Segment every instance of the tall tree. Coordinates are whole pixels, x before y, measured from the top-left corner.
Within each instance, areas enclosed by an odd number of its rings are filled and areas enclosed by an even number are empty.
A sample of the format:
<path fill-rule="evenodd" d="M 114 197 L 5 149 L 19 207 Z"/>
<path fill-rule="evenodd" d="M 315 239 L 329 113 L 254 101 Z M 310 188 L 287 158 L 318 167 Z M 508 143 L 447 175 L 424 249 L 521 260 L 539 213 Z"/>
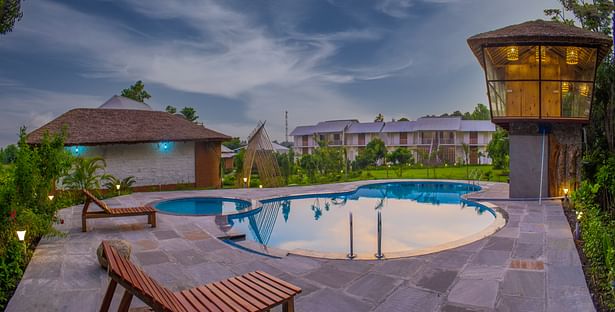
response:
<path fill-rule="evenodd" d="M 487 107 L 487 106 L 481 103 L 478 103 L 475 108 L 471 115 L 471 119 L 474 120 L 490 120 L 491 116 L 490 111 Z"/>
<path fill-rule="evenodd" d="M 23 13 L 21 9 L 21 0 L 0 0 L 0 34 L 5 34 L 12 31 L 14 26 L 17 21 L 21 20 Z"/>
<path fill-rule="evenodd" d="M 615 153 L 615 54 L 604 59 L 597 69 L 594 97 L 588 131 L 588 148 L 599 158 L 591 163 L 597 164 L 602 162 L 601 158 Z M 582 27 L 590 31 L 599 32 L 612 36 L 615 26 L 615 17 L 611 17 L 615 10 L 615 3 L 610 0 L 595 0 L 591 1 L 569 0 L 559 0 L 564 10 L 556 9 L 544 9 L 546 15 L 552 17 L 552 20 L 574 25 L 575 21 L 565 17 L 565 12 L 571 13 L 580 23 Z M 593 170 L 586 170 L 586 174 Z M 605 151 L 609 153 L 600 152 Z"/>
<path fill-rule="evenodd" d="M 144 102 L 144 100 L 151 98 L 151 95 L 144 89 L 144 85 L 142 81 L 140 80 L 133 85 L 132 85 L 128 88 L 122 90 L 121 95 L 122 96 L 132 99 L 139 102 Z"/>
<path fill-rule="evenodd" d="M 186 119 L 190 121 L 195 122 L 199 117 L 197 114 L 195 109 L 191 107 L 184 107 L 180 112 Z"/>
<path fill-rule="evenodd" d="M 177 110 L 174 106 L 168 105 L 167 107 L 166 105 L 165 111 L 171 114 L 175 114 L 177 111 Z"/>
<path fill-rule="evenodd" d="M 0 162 L 6 164 L 13 163 L 16 159 L 18 150 L 16 145 L 15 144 L 11 144 L 2 149 L 0 147 Z"/>

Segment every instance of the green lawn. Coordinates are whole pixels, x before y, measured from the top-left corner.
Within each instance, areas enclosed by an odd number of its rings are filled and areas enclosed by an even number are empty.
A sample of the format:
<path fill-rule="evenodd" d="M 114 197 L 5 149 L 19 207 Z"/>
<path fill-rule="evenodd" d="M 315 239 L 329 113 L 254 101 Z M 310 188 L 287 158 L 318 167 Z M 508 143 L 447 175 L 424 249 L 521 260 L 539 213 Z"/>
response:
<path fill-rule="evenodd" d="M 431 168 L 404 168 L 400 177 L 398 168 L 392 167 L 388 170 L 381 168 L 363 171 L 360 177 L 352 180 L 377 179 L 396 178 L 419 179 L 451 179 L 462 180 L 469 179 L 482 181 L 487 180 L 502 182 L 507 182 L 508 177 L 503 170 L 494 169 L 488 165 L 476 165 L 472 166 L 445 167 Z"/>
<path fill-rule="evenodd" d="M 467 179 L 485 181 L 508 182 L 508 176 L 505 170 L 494 169 L 489 165 L 474 165 L 466 167 L 464 166 L 450 167 L 426 168 L 404 168 L 400 176 L 399 169 L 394 166 L 387 170 L 386 167 L 360 170 L 360 174 L 354 172 L 349 175 L 341 172 L 335 176 L 317 176 L 312 183 L 305 175 L 300 176 L 294 175 L 290 178 L 289 185 L 309 185 L 378 179 L 440 179 L 463 180 Z M 235 188 L 234 179 L 232 174 L 226 174 L 224 188 Z M 258 187 L 260 182 L 257 175 L 252 175 L 250 187 Z"/>

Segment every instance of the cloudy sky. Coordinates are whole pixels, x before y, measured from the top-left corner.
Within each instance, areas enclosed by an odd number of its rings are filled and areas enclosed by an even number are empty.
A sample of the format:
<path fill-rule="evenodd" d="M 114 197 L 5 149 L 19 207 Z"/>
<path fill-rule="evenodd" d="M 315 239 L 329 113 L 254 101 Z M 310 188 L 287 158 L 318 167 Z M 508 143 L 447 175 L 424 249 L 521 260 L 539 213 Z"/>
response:
<path fill-rule="evenodd" d="M 388 119 L 404 117 L 415 118 L 428 114 L 471 110 L 476 103 L 487 101 L 481 69 L 466 44 L 466 39 L 474 34 L 533 19 L 543 18 L 543 8 L 559 7 L 557 0 L 291 0 L 200 0 L 170 1 L 166 0 L 68 1 L 33 0 L 23 2 L 24 16 L 13 32 L 0 37 L 0 146 L 15 142 L 19 126 L 26 125 L 31 131 L 74 107 L 96 107 L 137 80 L 143 80 L 152 98 L 147 102 L 160 111 L 167 105 L 195 107 L 204 125 L 219 131 L 244 138 L 259 120 L 267 120 L 272 139 L 284 140 L 284 110 L 289 112 L 289 132 L 297 125 L 312 124 L 322 120 L 354 118 L 369 122 L 380 112 Z"/>

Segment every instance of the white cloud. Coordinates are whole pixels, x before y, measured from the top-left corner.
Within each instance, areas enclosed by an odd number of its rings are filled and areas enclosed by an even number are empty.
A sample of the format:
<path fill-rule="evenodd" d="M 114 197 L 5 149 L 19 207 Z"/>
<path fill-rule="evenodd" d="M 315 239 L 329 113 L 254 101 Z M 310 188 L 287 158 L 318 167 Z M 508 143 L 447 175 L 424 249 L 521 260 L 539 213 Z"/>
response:
<path fill-rule="evenodd" d="M 414 5 L 414 0 L 383 0 L 378 2 L 376 6 L 378 10 L 385 14 L 398 18 L 403 18 L 408 16 L 408 9 Z"/>
<path fill-rule="evenodd" d="M 17 142 L 18 129 L 22 126 L 26 126 L 29 132 L 41 126 L 70 109 L 80 107 L 97 107 L 106 99 L 96 96 L 74 93 L 66 93 L 35 89 L 17 86 L 3 88 L 2 103 L 2 118 L 0 124 L 0 146 Z"/>
<path fill-rule="evenodd" d="M 360 113 L 353 101 L 336 90 L 336 85 L 356 80 L 385 78 L 400 70 L 399 66 L 378 66 L 353 69 L 323 70 L 321 65 L 338 52 L 339 46 L 348 41 L 371 40 L 379 38 L 379 34 L 373 30 L 358 29 L 333 33 L 308 35 L 294 32 L 274 37 L 247 16 L 231 10 L 213 1 L 125 1 L 139 14 L 171 23 L 184 22 L 193 30 L 189 39 L 171 40 L 152 37 L 112 20 L 86 14 L 56 3 L 41 1 L 30 4 L 29 14 L 38 18 L 24 21 L 17 30 L 20 36 L 13 36 L 3 49 L 22 49 L 34 45 L 43 49 L 74 55 L 91 70 L 82 74 L 88 78 L 109 78 L 128 81 L 143 80 L 147 83 L 156 83 L 175 90 L 215 95 L 248 101 L 249 115 L 254 120 L 267 119 L 287 109 L 299 117 L 301 122 L 313 122 L 323 118 L 323 111 L 329 116 L 341 117 L 349 112 Z M 226 125 L 212 126 L 223 131 Z M 237 135 L 236 129 L 230 133 Z"/>

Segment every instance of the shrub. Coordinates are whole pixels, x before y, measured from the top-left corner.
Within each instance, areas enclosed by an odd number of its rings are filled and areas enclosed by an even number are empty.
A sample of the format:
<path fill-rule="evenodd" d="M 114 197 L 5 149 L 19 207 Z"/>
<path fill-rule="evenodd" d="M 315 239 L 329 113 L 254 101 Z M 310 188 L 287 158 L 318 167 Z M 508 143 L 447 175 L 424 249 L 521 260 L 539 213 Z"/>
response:
<path fill-rule="evenodd" d="M 50 136 L 45 134 L 39 146 L 34 147 L 27 144 L 25 128 L 21 128 L 19 141 L 14 166 L 0 171 L 0 309 L 3 309 L 13 290 L 21 278 L 24 269 L 27 264 L 30 252 L 24 248 L 37 242 L 41 236 L 59 234 L 52 226 L 57 209 L 62 202 L 48 200 L 48 196 L 52 193 L 55 181 L 66 173 L 71 166 L 72 158 L 63 147 L 63 135 Z M 14 233 L 18 230 L 26 230 L 26 242 L 19 242 Z"/>

